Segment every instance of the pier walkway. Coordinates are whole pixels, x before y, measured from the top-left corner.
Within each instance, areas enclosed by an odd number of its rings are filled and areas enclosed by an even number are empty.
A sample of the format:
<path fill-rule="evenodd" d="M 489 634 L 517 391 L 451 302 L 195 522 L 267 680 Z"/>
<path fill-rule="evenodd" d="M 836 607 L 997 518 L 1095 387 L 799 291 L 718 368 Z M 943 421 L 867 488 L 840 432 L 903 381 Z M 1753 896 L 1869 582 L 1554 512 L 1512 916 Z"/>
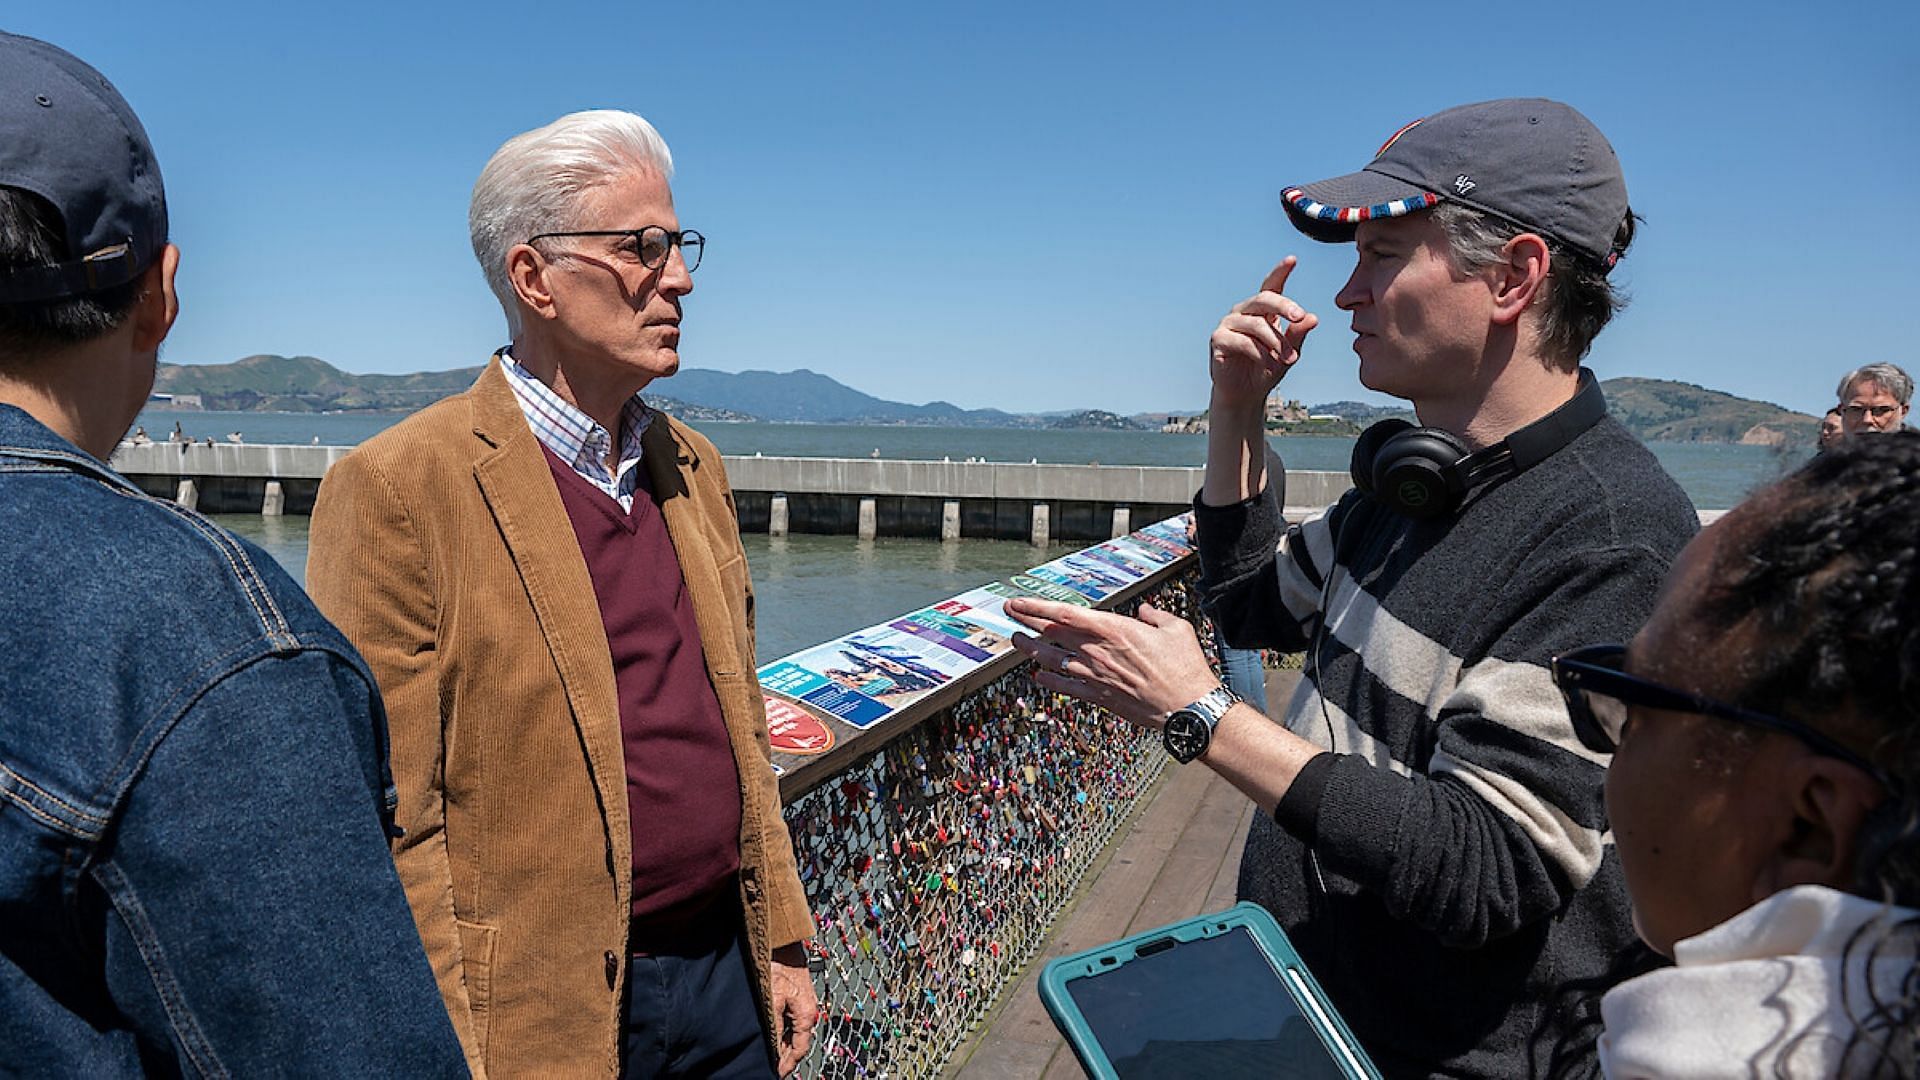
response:
<path fill-rule="evenodd" d="M 1004 1077 L 1067 1080 L 1086 1076 L 1047 1015 L 1037 993 L 1039 973 L 1049 960 L 1187 917 L 1226 908 L 1235 902 L 1237 869 L 1254 804 L 1205 766 L 1167 767 L 1154 794 L 1104 854 L 1104 863 L 1083 883 L 1072 906 L 1061 914 L 1041 951 L 1001 999 L 1000 1005 L 970 1042 L 955 1053 L 946 1075 L 954 1080 L 999 1080 Z M 1290 699 L 1300 672 L 1286 670 L 1267 671 L 1268 702 L 1276 709 Z"/>

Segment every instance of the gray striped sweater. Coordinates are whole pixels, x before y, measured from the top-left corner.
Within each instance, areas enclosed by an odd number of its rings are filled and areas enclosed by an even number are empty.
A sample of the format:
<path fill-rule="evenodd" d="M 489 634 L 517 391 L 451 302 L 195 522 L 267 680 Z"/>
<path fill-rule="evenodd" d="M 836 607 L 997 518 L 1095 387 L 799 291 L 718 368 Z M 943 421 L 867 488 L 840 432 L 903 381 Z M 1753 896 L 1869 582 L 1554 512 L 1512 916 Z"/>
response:
<path fill-rule="evenodd" d="M 1686 496 L 1632 435 L 1608 417 L 1525 473 L 1475 489 L 1455 514 L 1423 523 L 1404 518 L 1352 491 L 1321 515 L 1289 528 L 1281 516 L 1285 472 L 1260 497 L 1226 508 L 1195 504 L 1207 604 L 1230 645 L 1313 651 L 1284 721 L 1291 730 L 1328 750 L 1308 764 L 1270 820 L 1256 817 L 1241 869 L 1240 894 L 1272 910 L 1369 1051 L 1389 1075 L 1532 1076 L 1563 1036 L 1552 1019 L 1556 994 L 1607 974 L 1636 940 L 1601 801 L 1606 760 L 1578 743 L 1547 667 L 1550 657 L 1577 645 L 1629 639 L 1645 621 L 1668 565 L 1698 526 Z"/>

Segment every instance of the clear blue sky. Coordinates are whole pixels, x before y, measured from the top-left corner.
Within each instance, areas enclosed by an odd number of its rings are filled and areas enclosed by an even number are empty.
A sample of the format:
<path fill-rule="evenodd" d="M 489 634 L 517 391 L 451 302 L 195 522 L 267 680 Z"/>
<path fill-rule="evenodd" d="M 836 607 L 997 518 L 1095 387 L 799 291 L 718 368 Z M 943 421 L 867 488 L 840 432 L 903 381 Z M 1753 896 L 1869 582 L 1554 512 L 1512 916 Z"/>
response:
<path fill-rule="evenodd" d="M 1014 408 L 1196 409 L 1206 400 L 1205 341 L 1216 319 L 1289 250 L 1303 258 L 1291 292 L 1326 319 L 1284 392 L 1311 402 L 1362 397 L 1345 321 L 1330 299 L 1350 267 L 1351 249 L 1306 242 L 1286 225 L 1276 197 L 1282 187 L 1356 169 L 1403 122 L 1453 104 L 1504 96 L 1554 96 L 1584 110 L 1614 141 L 1646 229 L 1621 271 L 1635 305 L 1598 340 L 1591 362 L 1601 374 L 1679 378 L 1819 413 L 1844 369 L 1882 358 L 1920 369 L 1909 310 L 1920 296 L 1920 252 L 1912 212 L 1920 182 L 1920 3 L 1827 4 L 1233 5 L 1141 3 L 602 3 L 11 4 L 0 26 L 58 42 L 103 70 L 130 99 L 154 138 L 168 185 L 185 307 L 165 358 L 219 363 L 260 352 L 317 355 L 353 372 L 400 372 L 477 365 L 504 337 L 503 323 L 469 251 L 464 216 L 473 177 L 503 139 L 579 107 L 620 107 L 648 116 L 674 148 L 679 216 L 711 238 L 687 311 L 683 362 L 720 370 L 813 368 L 883 398 Z"/>

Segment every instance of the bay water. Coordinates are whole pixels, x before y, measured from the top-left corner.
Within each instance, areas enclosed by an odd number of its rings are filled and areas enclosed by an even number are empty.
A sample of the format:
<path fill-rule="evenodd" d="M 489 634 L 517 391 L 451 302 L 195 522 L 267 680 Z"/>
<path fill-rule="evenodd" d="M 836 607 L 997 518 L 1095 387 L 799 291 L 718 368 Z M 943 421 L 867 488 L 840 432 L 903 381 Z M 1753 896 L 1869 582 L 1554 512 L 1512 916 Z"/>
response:
<path fill-rule="evenodd" d="M 1058 545 L 1044 552 L 1024 542 L 963 539 L 950 542 L 881 537 L 868 542 L 845 536 L 790 535 L 782 538 L 750 533 L 742 537 L 755 590 L 758 655 L 763 664 L 846 633 L 888 620 L 1044 562 L 1068 550 Z M 265 548 L 304 586 L 308 547 L 308 518 L 303 516 L 265 517 L 253 514 L 215 514 L 209 519 Z"/>
<path fill-rule="evenodd" d="M 761 659 L 771 659 L 912 610 L 1050 559 L 1065 549 L 1043 552 L 1019 541 L 966 540 L 948 543 L 900 538 L 859 541 L 852 537 L 793 535 L 783 538 L 743 536 L 756 590 Z M 726 454 L 936 460 L 976 458 L 1005 462 L 1169 466 L 1204 465 L 1206 437 L 1152 432 L 751 423 L 704 423 L 695 425 Z M 235 433 L 248 443 L 353 445 L 397 422 L 405 414 L 321 414 L 195 411 L 148 409 L 136 421 L 150 437 L 164 441 L 176 427 L 193 439 L 223 441 Z M 1805 459 L 1807 452 L 1738 445 L 1654 443 L 1649 447 L 1700 509 L 1722 510 Z M 214 515 L 220 524 L 263 545 L 304 582 L 307 545 L 307 518 Z M 1290 469 L 1346 471 L 1353 440 L 1328 437 L 1279 437 L 1272 442 Z"/>

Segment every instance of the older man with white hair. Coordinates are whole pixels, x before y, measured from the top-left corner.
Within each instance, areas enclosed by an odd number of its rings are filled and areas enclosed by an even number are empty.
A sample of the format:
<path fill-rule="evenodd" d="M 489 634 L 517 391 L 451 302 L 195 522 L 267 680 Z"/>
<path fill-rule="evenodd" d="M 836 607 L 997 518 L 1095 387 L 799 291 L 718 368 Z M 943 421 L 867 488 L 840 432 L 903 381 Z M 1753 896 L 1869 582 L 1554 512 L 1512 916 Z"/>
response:
<path fill-rule="evenodd" d="M 1901 430 L 1908 414 L 1914 386 L 1911 376 L 1895 364 L 1880 362 L 1858 367 L 1842 379 L 1837 390 L 1843 435 L 1849 436 L 1862 433 L 1881 433 Z"/>
<path fill-rule="evenodd" d="M 720 455 L 704 437 L 648 407 L 638 392 L 678 370 L 682 307 L 704 238 L 679 224 L 669 186 L 671 155 L 653 127 L 629 112 L 578 112 L 507 141 L 486 165 L 474 189 L 469 220 L 474 248 L 512 334 L 470 390 L 418 413 L 359 447 L 328 474 L 313 514 L 308 586 L 373 668 L 390 710 L 401 827 L 394 856 L 447 1005 L 475 1075 L 765 1076 L 791 1071 L 808 1047 L 817 1011 L 802 944 L 813 928 L 780 809 L 755 671 L 751 588 Z"/>

